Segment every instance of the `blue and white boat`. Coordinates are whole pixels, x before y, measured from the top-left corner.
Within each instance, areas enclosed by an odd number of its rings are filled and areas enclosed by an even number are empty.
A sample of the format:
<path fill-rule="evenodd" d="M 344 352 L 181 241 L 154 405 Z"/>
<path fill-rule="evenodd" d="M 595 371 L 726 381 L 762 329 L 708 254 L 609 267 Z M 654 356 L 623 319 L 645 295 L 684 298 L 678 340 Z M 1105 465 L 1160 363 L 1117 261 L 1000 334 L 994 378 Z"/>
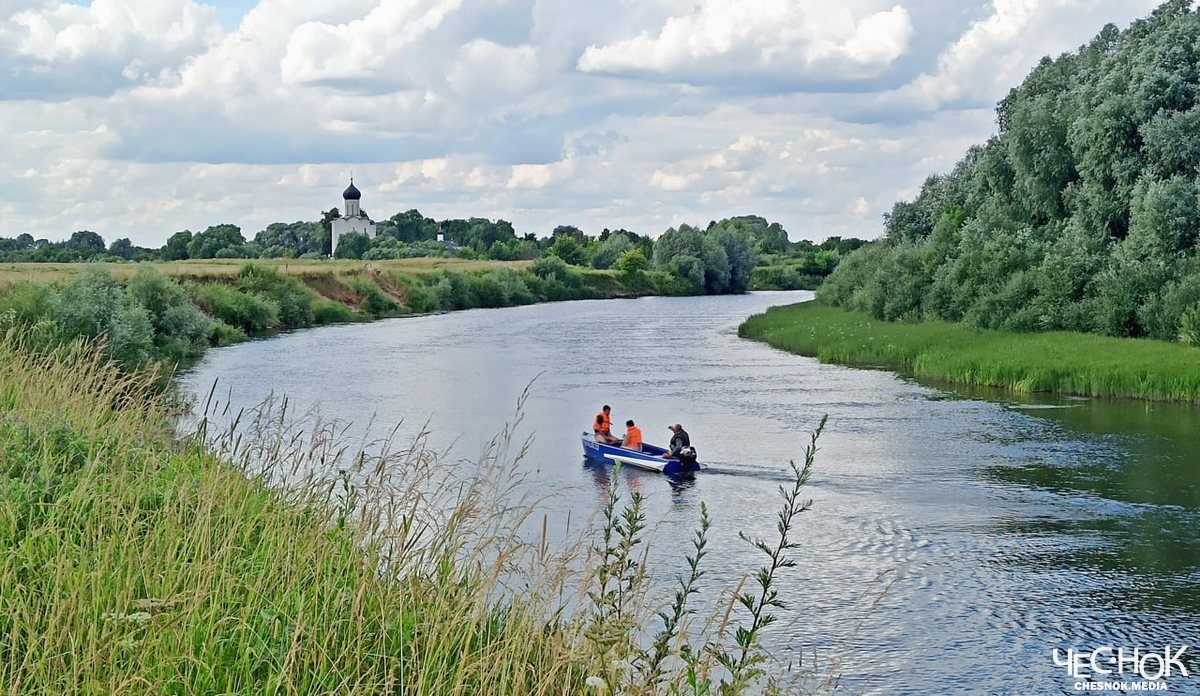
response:
<path fill-rule="evenodd" d="M 582 437 L 584 456 L 592 460 L 618 462 L 623 465 L 670 475 L 695 472 L 706 467 L 698 462 L 688 466 L 675 459 L 666 459 L 661 456 L 669 450 L 644 442 L 641 451 L 597 442 L 593 433 L 583 432 Z"/>

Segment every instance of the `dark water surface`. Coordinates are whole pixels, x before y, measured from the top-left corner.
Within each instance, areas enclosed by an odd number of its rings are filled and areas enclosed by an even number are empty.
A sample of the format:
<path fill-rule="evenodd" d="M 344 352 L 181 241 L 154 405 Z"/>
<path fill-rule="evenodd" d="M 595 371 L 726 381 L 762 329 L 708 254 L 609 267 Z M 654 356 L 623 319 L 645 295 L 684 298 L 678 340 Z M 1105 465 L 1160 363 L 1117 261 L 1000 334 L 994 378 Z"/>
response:
<path fill-rule="evenodd" d="M 609 483 L 609 469 L 583 465 L 579 438 L 602 403 L 612 404 L 614 425 L 634 418 L 652 442 L 664 442 L 668 422 L 683 422 L 711 470 L 682 485 L 642 472 L 622 472 L 646 497 L 654 536 L 654 568 L 666 577 L 680 569 L 703 500 L 714 515 L 704 601 L 712 602 L 759 561 L 737 530 L 770 537 L 789 458 L 800 458 L 809 431 L 825 413 L 830 419 L 808 493 L 816 502 L 800 520 L 799 566 L 784 572 L 780 592 L 791 608 L 768 637 L 777 654 L 834 659 L 850 692 L 893 694 L 950 693 L 1074 693 L 1075 681 L 1051 659 L 1052 648 L 1138 647 L 1143 651 L 1200 642 L 1200 411 L 1192 407 L 1126 401 L 1038 398 L 917 383 L 890 373 L 825 365 L 736 337 L 736 326 L 751 313 L 812 297 L 800 292 L 721 297 L 591 301 L 465 312 L 312 330 L 212 351 L 180 381 L 186 390 L 205 397 L 215 380 L 234 405 L 251 407 L 272 391 L 287 394 L 301 409 L 318 404 L 325 415 L 362 423 L 406 421 L 401 433 L 413 433 L 428 420 L 433 442 L 468 460 L 510 419 L 516 398 L 536 376 L 524 413 L 525 431 L 536 435 L 526 466 L 532 492 L 545 495 L 550 528 L 565 534 L 569 511 L 573 533 L 597 509 Z M 1194 676 L 1168 680 L 1169 693 L 1200 693 L 1200 646 L 1186 653 Z"/>

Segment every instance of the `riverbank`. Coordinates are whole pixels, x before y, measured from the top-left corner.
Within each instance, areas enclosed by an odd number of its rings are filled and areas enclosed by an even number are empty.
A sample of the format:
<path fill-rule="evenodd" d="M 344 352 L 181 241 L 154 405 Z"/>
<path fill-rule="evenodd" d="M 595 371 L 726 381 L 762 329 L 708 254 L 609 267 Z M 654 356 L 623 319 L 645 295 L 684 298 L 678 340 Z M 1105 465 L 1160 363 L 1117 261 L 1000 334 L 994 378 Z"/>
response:
<path fill-rule="evenodd" d="M 108 355 L 128 370 L 156 361 L 168 366 L 199 357 L 209 346 L 223 346 L 296 328 L 477 308 L 497 308 L 555 301 L 683 294 L 691 290 L 670 274 L 651 271 L 619 272 L 572 267 L 552 255 L 528 263 L 429 258 L 384 261 L 195 261 L 125 264 L 10 264 L 0 267 L 0 331 L 14 328 L 22 332 L 31 348 L 41 349 L 70 342 L 76 338 L 105 338 Z"/>
<path fill-rule="evenodd" d="M 839 365 L 896 369 L 919 377 L 970 385 L 998 387 L 1024 392 L 1047 392 L 1096 397 L 1123 397 L 1200 403 L 1200 348 L 1152 340 L 1112 338 L 1074 332 L 1024 333 L 978 330 L 959 324 L 940 322 L 903 323 L 878 321 L 865 314 L 822 305 L 816 301 L 772 309 L 748 319 L 739 328 L 739 336 L 768 343 L 774 347 Z"/>
<path fill-rule="evenodd" d="M 700 610 L 700 624 L 687 624 L 689 591 L 663 606 L 676 582 L 695 584 L 698 576 L 651 580 L 642 554 L 646 541 L 639 499 L 611 485 L 598 530 L 559 551 L 518 535 L 535 509 L 513 491 L 523 447 L 502 434 L 472 466 L 451 465 L 416 441 L 375 443 L 363 452 L 304 419 L 292 423 L 285 405 L 244 416 L 242 431 L 176 436 L 176 408 L 150 372 L 121 370 L 93 345 L 80 343 L 32 353 L 12 331 L 0 335 L 0 549 L 0 684 L 13 693 L 358 693 L 465 694 L 656 693 L 695 681 L 705 689 L 737 694 L 760 685 L 765 656 L 757 635 L 772 608 L 751 604 L 752 613 L 724 605 Z M 715 628 L 722 616 L 739 630 L 737 641 Z M 697 541 L 702 551 L 709 520 L 701 516 Z"/>
<path fill-rule="evenodd" d="M 543 608 L 518 596 L 501 605 L 489 593 L 496 565 L 471 552 L 487 530 L 473 504 L 482 501 L 480 488 L 467 488 L 453 527 L 426 519 L 405 488 L 369 478 L 355 491 L 315 479 L 278 491 L 265 486 L 265 479 L 213 456 L 197 439 L 175 440 L 170 410 L 148 374 L 120 372 L 93 350 L 81 349 L 34 356 L 10 336 L 0 338 L 0 569 L 0 683 L 6 693 L 310 693 L 533 694 L 583 690 L 587 664 L 568 625 L 550 622 Z M 392 509 L 416 526 L 409 530 L 348 512 L 352 500 L 373 514 Z M 271 455 L 280 464 L 304 462 L 279 449 Z M 516 543 L 500 544 L 501 553 L 519 553 Z"/>

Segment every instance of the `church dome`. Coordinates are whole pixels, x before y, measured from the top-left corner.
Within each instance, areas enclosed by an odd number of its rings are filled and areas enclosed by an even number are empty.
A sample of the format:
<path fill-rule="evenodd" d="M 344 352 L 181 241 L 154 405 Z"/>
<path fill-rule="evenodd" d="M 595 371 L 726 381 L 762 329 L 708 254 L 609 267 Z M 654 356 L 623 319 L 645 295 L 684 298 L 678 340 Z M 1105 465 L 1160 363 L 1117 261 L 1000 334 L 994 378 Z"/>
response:
<path fill-rule="evenodd" d="M 346 200 L 360 200 L 361 194 L 359 190 L 354 185 L 352 179 L 349 186 L 343 193 L 343 198 Z"/>

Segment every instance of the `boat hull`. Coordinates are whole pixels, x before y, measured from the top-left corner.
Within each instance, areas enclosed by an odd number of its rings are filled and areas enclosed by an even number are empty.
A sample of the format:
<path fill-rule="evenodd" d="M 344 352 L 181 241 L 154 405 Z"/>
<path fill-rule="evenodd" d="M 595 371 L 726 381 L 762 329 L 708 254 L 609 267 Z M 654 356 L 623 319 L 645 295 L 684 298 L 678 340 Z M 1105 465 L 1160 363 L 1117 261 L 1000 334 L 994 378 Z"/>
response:
<path fill-rule="evenodd" d="M 585 456 L 593 460 L 618 462 L 622 465 L 669 475 L 691 473 L 703 468 L 702 464 L 697 463 L 689 467 L 674 459 L 666 459 L 661 456 L 668 451 L 664 448 L 646 443 L 641 451 L 632 450 L 617 446 L 598 443 L 592 433 L 583 433 L 582 442 Z"/>

